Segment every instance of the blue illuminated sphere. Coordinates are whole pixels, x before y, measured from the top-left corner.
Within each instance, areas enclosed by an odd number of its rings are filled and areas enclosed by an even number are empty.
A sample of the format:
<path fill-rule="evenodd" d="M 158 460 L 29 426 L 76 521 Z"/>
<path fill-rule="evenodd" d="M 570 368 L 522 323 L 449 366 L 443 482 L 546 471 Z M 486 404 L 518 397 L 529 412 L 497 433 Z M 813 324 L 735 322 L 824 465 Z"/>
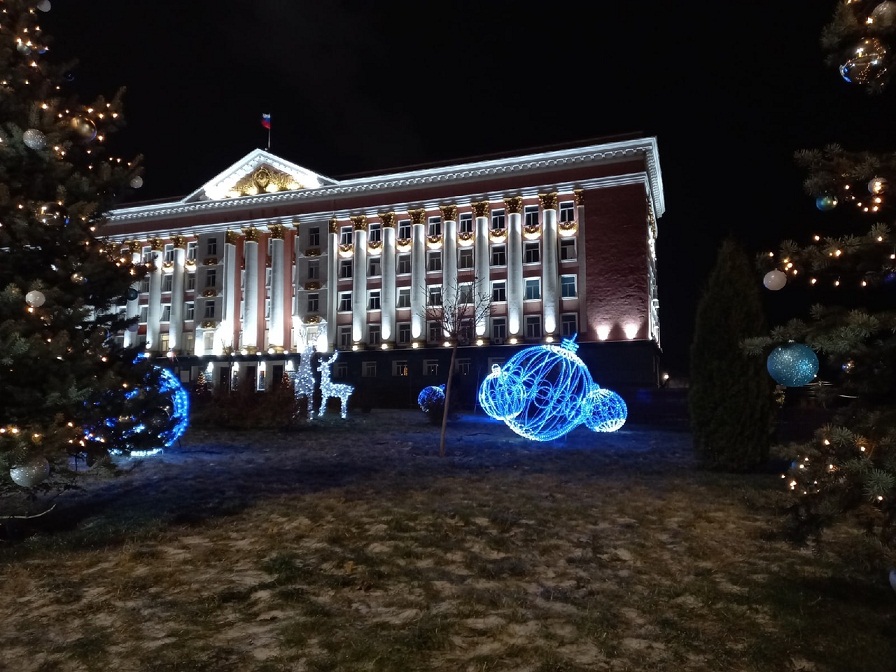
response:
<path fill-rule="evenodd" d="M 816 206 L 818 210 L 825 212 L 832 210 L 838 205 L 838 200 L 836 196 L 829 194 L 816 197 Z"/>
<path fill-rule="evenodd" d="M 585 364 L 574 352 L 574 344 L 569 344 L 573 349 L 561 346 L 549 345 L 536 346 L 524 349 L 512 357 L 501 371 L 508 375 L 508 383 L 518 388 L 512 393 L 522 395 L 522 409 L 511 417 L 503 417 L 508 427 L 521 436 L 538 441 L 550 441 L 566 434 L 584 421 L 591 410 L 591 400 L 590 395 L 594 382 Z M 502 389 L 504 403 L 513 397 L 508 391 Z"/>
<path fill-rule="evenodd" d="M 439 386 L 429 386 L 422 389 L 418 396 L 417 402 L 419 407 L 424 413 L 428 413 L 435 408 L 444 404 L 445 396 L 444 389 L 444 385 Z"/>
<path fill-rule="evenodd" d="M 180 381 L 171 370 L 163 367 L 155 367 L 161 372 L 161 390 L 171 399 L 171 409 L 166 409 L 175 421 L 174 427 L 170 430 L 161 434 L 165 447 L 169 447 L 185 433 L 189 425 L 189 413 L 190 403 L 189 394 Z"/>
<path fill-rule="evenodd" d="M 590 395 L 592 403 L 590 413 L 586 416 L 584 421 L 587 427 L 596 432 L 613 432 L 622 427 L 627 418 L 627 406 L 624 401 L 617 393 L 605 388 L 594 387 Z"/>
<path fill-rule="evenodd" d="M 797 343 L 790 343 L 774 348 L 767 359 L 767 369 L 772 378 L 780 385 L 787 387 L 798 387 L 806 385 L 812 381 L 818 373 L 819 363 L 816 353 L 808 345 Z"/>
<path fill-rule="evenodd" d="M 503 421 L 519 414 L 523 409 L 525 402 L 525 394 L 519 383 L 518 372 L 509 371 L 493 364 L 492 373 L 488 375 L 480 386 L 478 397 L 481 408 L 492 418 Z"/>

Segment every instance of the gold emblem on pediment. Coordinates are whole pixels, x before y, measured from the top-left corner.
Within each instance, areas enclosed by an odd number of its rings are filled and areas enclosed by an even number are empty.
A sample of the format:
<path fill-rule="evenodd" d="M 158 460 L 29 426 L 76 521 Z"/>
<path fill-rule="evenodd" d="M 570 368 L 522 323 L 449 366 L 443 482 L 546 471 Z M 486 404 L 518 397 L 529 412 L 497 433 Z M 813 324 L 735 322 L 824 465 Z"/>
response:
<path fill-rule="evenodd" d="M 231 189 L 231 195 L 236 196 L 248 196 L 266 193 L 274 193 L 284 191 L 291 191 L 305 188 L 291 175 L 268 166 L 260 166 L 255 171 L 236 182 Z"/>

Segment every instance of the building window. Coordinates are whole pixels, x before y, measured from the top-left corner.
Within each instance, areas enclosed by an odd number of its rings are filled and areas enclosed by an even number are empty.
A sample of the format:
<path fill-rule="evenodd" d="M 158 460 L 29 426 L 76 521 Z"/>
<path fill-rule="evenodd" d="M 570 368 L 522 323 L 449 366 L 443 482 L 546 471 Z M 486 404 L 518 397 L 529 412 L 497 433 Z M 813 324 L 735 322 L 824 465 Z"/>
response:
<path fill-rule="evenodd" d="M 399 344 L 409 344 L 411 340 L 411 327 L 410 323 L 397 323 L 397 340 Z"/>
<path fill-rule="evenodd" d="M 470 248 L 459 248 L 458 265 L 458 269 L 473 269 L 473 250 Z"/>
<path fill-rule="evenodd" d="M 575 220 L 575 206 L 574 201 L 565 201 L 559 203 L 559 222 L 571 222 Z"/>
<path fill-rule="evenodd" d="M 455 368 L 456 372 L 462 375 L 466 376 L 470 375 L 471 371 L 471 360 L 466 358 L 456 360 Z"/>
<path fill-rule="evenodd" d="M 427 288 L 428 293 L 427 306 L 442 306 L 442 289 L 440 285 L 434 285 Z"/>
<path fill-rule="evenodd" d="M 320 261 L 311 261 L 308 265 L 308 280 L 315 280 L 320 278 Z"/>
<path fill-rule="evenodd" d="M 572 275 L 563 275 L 561 278 L 561 296 L 564 298 L 575 298 L 577 295 L 576 276 Z"/>
<path fill-rule="evenodd" d="M 528 205 L 524 207 L 524 222 L 526 226 L 538 226 L 539 222 L 539 205 Z"/>
<path fill-rule="evenodd" d="M 195 290 L 196 284 L 196 275 L 195 271 L 187 273 L 186 279 L 186 288 L 189 292 Z"/>
<path fill-rule="evenodd" d="M 170 322 L 171 316 L 171 304 L 164 304 L 160 307 L 162 308 L 161 317 L 161 322 Z"/>
<path fill-rule="evenodd" d="M 338 326 L 338 347 L 345 349 L 351 348 L 352 343 L 352 327 L 349 325 Z"/>
<path fill-rule="evenodd" d="M 439 342 L 443 337 L 441 325 L 438 321 L 431 321 L 427 323 L 428 342 L 433 343 Z"/>
<path fill-rule="evenodd" d="M 458 286 L 458 304 L 470 306 L 474 304 L 473 297 L 473 287 L 472 283 L 463 283 Z"/>
<path fill-rule="evenodd" d="M 338 311 L 343 312 L 350 312 L 352 309 L 352 292 L 340 292 L 339 295 Z"/>
<path fill-rule="evenodd" d="M 561 315 L 561 328 L 562 336 L 567 337 L 575 336 L 578 331 L 578 322 L 576 313 L 566 313 Z"/>
<path fill-rule="evenodd" d="M 272 268 L 265 268 L 265 287 L 270 289 L 272 281 Z"/>
<path fill-rule="evenodd" d="M 494 245 L 491 250 L 491 266 L 506 266 L 506 249 L 505 245 Z"/>
<path fill-rule="evenodd" d="M 502 302 L 506 301 L 506 281 L 494 281 L 492 284 L 492 288 L 491 297 L 493 302 Z"/>
<path fill-rule="evenodd" d="M 270 300 L 269 298 L 265 300 L 265 317 L 266 319 L 270 319 L 271 315 L 271 298 Z"/>
<path fill-rule="evenodd" d="M 394 360 L 392 363 L 392 376 L 406 377 L 409 375 L 408 366 L 408 362 L 405 360 Z"/>
<path fill-rule="evenodd" d="M 166 274 L 162 276 L 162 292 L 171 292 L 173 283 L 173 274 Z"/>
<path fill-rule="evenodd" d="M 144 323 L 148 322 L 148 306 L 144 305 L 140 307 L 140 311 L 139 322 Z"/>
<path fill-rule="evenodd" d="M 192 242 L 188 242 L 187 246 L 186 255 L 187 260 L 195 261 L 197 259 L 198 251 L 198 243 L 194 241 Z"/>
<path fill-rule="evenodd" d="M 561 261 L 568 261 L 577 259 L 576 244 L 576 240 L 573 238 L 564 238 L 560 240 L 560 257 Z"/>
<path fill-rule="evenodd" d="M 438 376 L 438 360 L 432 359 L 428 359 L 423 361 L 423 376 Z"/>
<path fill-rule="evenodd" d="M 427 272 L 436 272 L 442 270 L 441 257 L 441 251 L 436 250 L 427 252 Z"/>
<path fill-rule="evenodd" d="M 380 301 L 381 291 L 379 290 L 370 290 L 368 294 L 368 298 L 367 307 L 368 310 L 381 310 L 381 305 Z"/>
<path fill-rule="evenodd" d="M 207 240 L 207 244 L 206 246 L 207 250 L 206 254 L 210 256 L 217 255 L 217 238 L 213 237 Z"/>
<path fill-rule="evenodd" d="M 380 224 L 376 223 L 377 224 L 370 224 L 368 228 L 368 242 L 373 242 L 377 243 L 382 241 L 381 233 L 382 229 Z"/>
<path fill-rule="evenodd" d="M 309 293 L 307 297 L 307 313 L 317 313 L 319 309 L 319 293 Z"/>
<path fill-rule="evenodd" d="M 506 319 L 502 317 L 498 318 L 492 318 L 492 339 L 500 344 L 502 343 L 506 337 Z"/>
<path fill-rule="evenodd" d="M 352 277 L 352 260 L 348 259 L 342 259 L 339 263 L 339 279 L 348 279 Z"/>
<path fill-rule="evenodd" d="M 353 242 L 353 230 L 351 226 L 345 226 L 340 228 L 340 245 L 351 245 Z"/>
<path fill-rule="evenodd" d="M 205 282 L 205 288 L 215 288 L 216 286 L 217 274 L 216 269 L 212 268 L 206 269 Z"/>
<path fill-rule="evenodd" d="M 397 239 L 411 239 L 411 227 L 410 220 L 406 219 L 398 221 Z"/>
<path fill-rule="evenodd" d="M 190 321 L 194 320 L 195 309 L 194 302 L 191 301 L 184 304 L 184 317 L 186 321 Z"/>
<path fill-rule="evenodd" d="M 409 254 L 399 254 L 397 260 L 397 274 L 409 274 L 411 271 L 411 258 Z"/>
<path fill-rule="evenodd" d="M 525 318 L 525 327 L 526 333 L 525 335 L 527 339 L 540 339 L 542 335 L 541 320 L 541 315 L 527 315 Z"/>
<path fill-rule="evenodd" d="M 541 298 L 541 292 L 540 290 L 541 282 L 540 278 L 525 278 L 525 300 L 536 300 Z"/>
<path fill-rule="evenodd" d="M 381 326 L 378 324 L 374 325 L 370 325 L 368 328 L 368 341 L 369 345 L 374 346 L 379 346 L 381 343 Z"/>
<path fill-rule="evenodd" d="M 320 227 L 313 227 L 309 229 L 309 247 L 320 247 Z"/>
<path fill-rule="evenodd" d="M 368 259 L 368 277 L 381 276 L 381 259 L 378 257 L 372 257 Z"/>
<path fill-rule="evenodd" d="M 540 260 L 540 243 L 536 241 L 529 241 L 524 243 L 524 263 L 538 263 Z"/>
<path fill-rule="evenodd" d="M 174 262 L 175 259 L 174 246 L 173 244 L 166 244 L 164 247 L 164 262 Z"/>
<path fill-rule="evenodd" d="M 428 221 L 428 236 L 439 236 L 442 234 L 441 217 L 437 216 L 433 217 L 430 217 Z"/>
<path fill-rule="evenodd" d="M 492 210 L 491 217 L 491 230 L 504 229 L 505 227 L 505 210 L 502 209 Z"/>
<path fill-rule="evenodd" d="M 410 308 L 411 303 L 410 296 L 410 287 L 402 287 L 398 288 L 397 301 L 397 308 Z"/>
<path fill-rule="evenodd" d="M 472 213 L 463 213 L 459 215 L 458 229 L 460 233 L 473 233 L 473 218 Z"/>
<path fill-rule="evenodd" d="M 148 293 L 150 285 L 150 279 L 148 274 L 141 279 L 140 290 L 141 293 Z"/>
<path fill-rule="evenodd" d="M 215 301 L 211 300 L 206 300 L 204 307 L 204 318 L 209 319 L 215 317 Z"/>
<path fill-rule="evenodd" d="M 362 377 L 368 378 L 377 377 L 377 363 L 374 361 L 366 361 L 362 363 Z"/>
<path fill-rule="evenodd" d="M 333 379 L 345 379 L 348 375 L 348 364 L 345 362 L 337 362 L 333 370 Z"/>

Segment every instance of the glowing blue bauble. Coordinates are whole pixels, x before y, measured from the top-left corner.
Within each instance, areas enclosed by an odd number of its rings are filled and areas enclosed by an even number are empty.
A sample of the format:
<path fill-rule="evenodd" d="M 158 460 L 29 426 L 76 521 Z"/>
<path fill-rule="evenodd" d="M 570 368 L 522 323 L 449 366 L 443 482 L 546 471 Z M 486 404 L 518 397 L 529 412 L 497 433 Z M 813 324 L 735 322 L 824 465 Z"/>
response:
<path fill-rule="evenodd" d="M 772 378 L 780 385 L 787 387 L 798 387 L 806 385 L 812 381 L 818 373 L 819 363 L 816 353 L 807 345 L 798 343 L 790 343 L 774 348 L 767 359 L 767 369 Z"/>
<path fill-rule="evenodd" d="M 161 391 L 170 396 L 172 406 L 170 410 L 162 409 L 167 411 L 170 417 L 174 417 L 175 425 L 170 431 L 160 433 L 166 447 L 170 446 L 184 434 L 189 424 L 189 394 L 172 371 L 163 367 L 155 367 L 161 374 Z"/>
<path fill-rule="evenodd" d="M 480 405 L 489 416 L 495 419 L 504 421 L 517 415 L 522 411 L 525 404 L 525 393 L 521 386 L 516 372 L 493 365 L 492 370 L 480 386 L 478 397 Z"/>
<path fill-rule="evenodd" d="M 764 276 L 763 283 L 767 289 L 775 291 L 782 289 L 785 285 L 787 281 L 786 278 L 786 274 L 779 270 L 771 270 Z"/>
<path fill-rule="evenodd" d="M 590 412 L 585 418 L 585 425 L 594 432 L 612 432 L 622 428 L 627 418 L 627 406 L 624 401 L 617 393 L 605 388 L 594 387 L 590 395 L 592 403 Z"/>
<path fill-rule="evenodd" d="M 417 402 L 419 407 L 424 413 L 428 413 L 432 410 L 444 404 L 445 396 L 444 385 L 438 386 L 429 386 L 422 389 L 418 396 Z"/>
<path fill-rule="evenodd" d="M 827 195 L 820 196 L 816 198 L 816 206 L 818 210 L 825 212 L 832 210 L 837 206 L 839 202 L 835 195 L 825 194 Z"/>
<path fill-rule="evenodd" d="M 50 465 L 46 458 L 42 457 L 35 457 L 20 465 L 13 466 L 10 470 L 10 477 L 16 484 L 22 487 L 33 487 L 44 481 L 50 475 Z"/>

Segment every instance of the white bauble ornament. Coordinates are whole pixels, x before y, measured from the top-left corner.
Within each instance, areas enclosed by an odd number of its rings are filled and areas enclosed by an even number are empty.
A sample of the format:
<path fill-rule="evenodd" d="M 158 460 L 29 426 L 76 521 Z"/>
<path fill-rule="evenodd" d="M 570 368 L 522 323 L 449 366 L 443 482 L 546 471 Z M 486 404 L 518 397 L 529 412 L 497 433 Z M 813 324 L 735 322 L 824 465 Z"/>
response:
<path fill-rule="evenodd" d="M 130 186 L 135 189 L 138 189 L 142 187 L 144 183 L 142 176 L 135 176 L 130 182 Z"/>
<path fill-rule="evenodd" d="M 46 145 L 46 137 L 42 132 L 36 129 L 28 129 L 23 134 L 23 143 L 29 148 L 33 150 L 38 150 L 43 149 Z"/>
<path fill-rule="evenodd" d="M 16 484 L 22 487 L 33 487 L 39 484 L 49 476 L 50 470 L 50 466 L 45 457 L 36 457 L 21 465 L 13 466 L 10 470 L 10 477 Z"/>
<path fill-rule="evenodd" d="M 45 300 L 45 295 L 41 291 L 37 290 L 32 290 L 27 292 L 25 296 L 26 303 L 30 306 L 35 307 L 39 307 L 44 304 Z"/>
<path fill-rule="evenodd" d="M 764 286 L 769 289 L 775 291 L 779 290 L 785 286 L 786 282 L 786 274 L 778 270 L 772 270 L 765 275 L 763 281 Z"/>
<path fill-rule="evenodd" d="M 40 0 L 35 7 L 42 12 L 49 12 L 51 8 L 51 4 L 50 0 Z"/>

